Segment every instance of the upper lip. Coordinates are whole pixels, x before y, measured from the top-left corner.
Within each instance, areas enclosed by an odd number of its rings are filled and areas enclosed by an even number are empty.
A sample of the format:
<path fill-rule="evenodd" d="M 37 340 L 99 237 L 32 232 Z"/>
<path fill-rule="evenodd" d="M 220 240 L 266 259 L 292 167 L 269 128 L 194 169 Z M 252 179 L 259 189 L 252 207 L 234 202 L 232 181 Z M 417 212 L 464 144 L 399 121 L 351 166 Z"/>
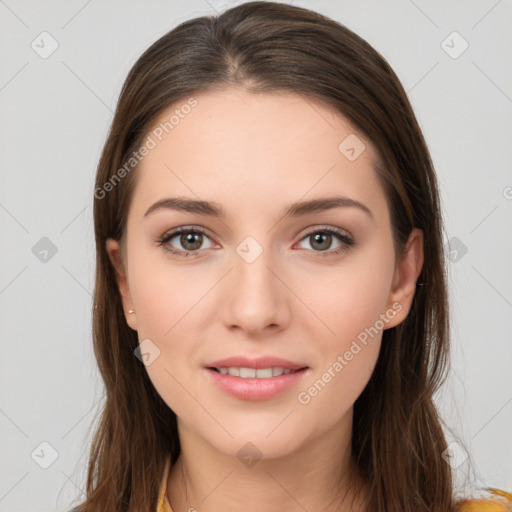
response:
<path fill-rule="evenodd" d="M 252 358 L 241 356 L 233 356 L 225 359 L 215 361 L 206 365 L 209 368 L 221 368 L 238 367 L 258 369 L 271 368 L 279 367 L 284 369 L 297 370 L 308 367 L 307 365 L 290 361 L 279 357 L 271 356 L 267 356 Z"/>

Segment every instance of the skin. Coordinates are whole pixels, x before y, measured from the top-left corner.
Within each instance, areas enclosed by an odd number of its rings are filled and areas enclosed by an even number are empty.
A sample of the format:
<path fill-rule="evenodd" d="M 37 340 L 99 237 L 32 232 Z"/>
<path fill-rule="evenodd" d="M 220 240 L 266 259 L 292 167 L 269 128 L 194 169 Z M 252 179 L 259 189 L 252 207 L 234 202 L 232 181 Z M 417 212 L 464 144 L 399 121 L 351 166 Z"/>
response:
<path fill-rule="evenodd" d="M 414 228 L 403 260 L 395 260 L 389 212 L 384 191 L 372 166 L 376 149 L 345 118 L 321 102 L 290 93 L 252 94 L 239 87 L 193 95 L 199 103 L 141 162 L 127 222 L 126 245 L 108 239 L 106 247 L 114 267 L 129 326 L 138 332 L 139 342 L 148 338 L 160 349 L 160 354 L 146 369 L 156 390 L 177 415 L 182 454 L 168 476 L 167 495 L 174 512 L 195 508 L 201 512 L 218 511 L 347 510 L 355 489 L 363 483 L 353 466 L 350 447 L 354 403 L 371 377 L 380 349 L 382 329 L 347 364 L 307 405 L 298 401 L 299 392 L 307 391 L 350 346 L 357 336 L 395 306 L 401 308 L 383 327 L 393 328 L 407 317 L 423 262 L 423 233 Z M 306 364 L 310 368 L 298 385 L 271 400 L 247 401 L 233 398 L 213 385 L 204 367 L 209 362 L 234 355 L 258 356 L 270 354 Z M 281 212 L 292 202 L 333 196 L 337 193 L 360 201 L 372 211 L 373 218 L 355 207 L 338 208 L 297 218 L 283 218 Z M 187 212 L 161 209 L 145 217 L 144 213 L 155 202 L 167 196 L 215 201 L 223 206 L 228 216 L 224 220 Z M 196 250 L 198 257 L 172 255 L 157 243 L 159 237 L 180 226 L 204 228 L 208 235 L 188 243 L 178 235 L 167 243 L 179 251 Z M 322 247 L 331 252 L 343 245 L 334 235 L 331 242 L 316 242 L 312 235 L 325 227 L 338 228 L 358 243 L 340 254 L 321 257 Z M 349 134 L 355 134 L 367 147 L 357 159 L 351 162 L 337 148 Z M 242 259 L 235 249 L 249 235 L 261 245 L 263 253 L 251 264 Z M 243 464 L 236 454 L 248 441 L 257 447 L 262 457 L 252 468 Z M 184 101 L 168 108 L 154 126 L 170 116 Z M 335 492 L 339 480 L 347 495 L 340 497 Z M 351 510 L 362 510 L 363 493 Z M 351 474 L 356 482 L 346 483 Z"/>

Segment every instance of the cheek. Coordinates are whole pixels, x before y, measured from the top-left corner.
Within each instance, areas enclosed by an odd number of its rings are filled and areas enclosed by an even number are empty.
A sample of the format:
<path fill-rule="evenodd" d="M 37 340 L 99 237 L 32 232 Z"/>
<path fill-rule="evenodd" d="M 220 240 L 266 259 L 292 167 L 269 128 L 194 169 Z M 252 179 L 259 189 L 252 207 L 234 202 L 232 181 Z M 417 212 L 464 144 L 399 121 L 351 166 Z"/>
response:
<path fill-rule="evenodd" d="M 378 319 L 380 314 L 384 313 L 388 300 L 392 278 L 393 259 L 383 254 L 380 259 L 370 258 L 355 260 L 353 264 L 341 265 L 337 268 L 332 267 L 315 272 L 314 277 L 303 282 L 302 288 L 306 302 L 310 308 L 323 323 L 324 339 L 331 339 L 342 344 L 355 337 L 366 328 L 373 326 Z"/>
<path fill-rule="evenodd" d="M 323 367 L 318 369 L 312 377 L 299 391 L 297 397 L 297 409 L 302 419 L 302 427 L 318 433 L 329 430 L 347 414 L 364 389 L 371 377 L 379 354 L 381 336 L 377 335 L 370 343 L 363 344 L 356 339 L 331 355 L 329 359 Z"/>
<path fill-rule="evenodd" d="M 315 369 L 315 379 L 321 378 L 320 389 L 324 383 L 331 390 L 324 393 L 324 400 L 351 405 L 365 386 L 370 377 L 379 353 L 382 329 L 379 320 L 384 302 L 382 291 L 373 279 L 357 279 L 357 275 L 352 274 L 350 278 L 344 279 L 337 288 L 333 286 L 329 291 L 330 300 L 323 298 L 317 299 L 325 301 L 323 307 L 317 306 L 326 327 L 322 329 L 323 333 L 320 337 L 318 329 L 312 329 L 311 335 L 317 342 L 317 352 L 319 356 L 319 363 Z"/>
<path fill-rule="evenodd" d="M 194 335 L 188 328 L 194 320 L 198 324 L 196 308 L 192 307 L 198 302 L 198 294 L 192 289 L 177 282 L 172 273 L 160 274 L 154 266 L 150 271 L 143 273 L 144 277 L 135 287 L 139 304 L 137 308 L 137 323 L 139 343 L 147 343 L 150 339 L 149 345 L 158 355 L 145 369 L 155 389 L 167 406 L 179 416 L 187 417 L 195 403 L 189 396 L 199 396 L 195 381 L 191 378 L 190 369 L 195 350 Z"/>
<path fill-rule="evenodd" d="M 387 303 L 393 275 L 394 261 L 394 253 L 392 247 L 383 244 L 379 250 L 376 244 L 372 250 L 361 251 L 358 258 L 348 259 L 337 267 L 326 268 L 316 272 L 313 279 L 304 282 L 302 289 L 308 293 L 306 301 L 315 315 L 310 315 L 307 328 L 312 339 L 316 340 L 317 350 L 319 358 L 314 373 L 303 389 L 303 400 L 298 400 L 306 409 L 307 414 L 327 414 L 332 420 L 351 407 L 366 385 L 371 376 L 379 355 L 383 326 L 382 314 L 386 314 Z M 331 413 L 326 413 L 330 404 L 334 406 Z M 322 322 L 319 330 L 318 317 Z"/>
<path fill-rule="evenodd" d="M 311 309 L 319 314 L 323 324 L 320 330 L 316 318 L 309 323 L 310 338 L 315 340 L 318 357 L 317 364 L 311 376 L 300 390 L 297 399 L 306 422 L 311 422 L 310 429 L 327 428 L 335 424 L 353 405 L 371 378 L 379 354 L 382 337 L 382 324 L 381 315 L 385 310 L 391 276 L 383 276 L 381 268 L 359 270 L 355 267 L 347 271 L 339 272 L 338 278 L 331 272 L 323 282 L 320 275 L 315 280 L 315 287 L 310 287 L 310 299 Z M 322 427 L 316 424 L 314 418 L 323 417 Z"/>
<path fill-rule="evenodd" d="M 136 302 L 137 322 L 139 336 L 152 337 L 162 340 L 171 339 L 175 331 L 179 330 L 183 322 L 187 322 L 192 317 L 197 317 L 197 309 L 201 309 L 201 299 L 214 283 L 207 272 L 198 268 L 195 272 L 188 266 L 183 266 L 167 260 L 165 256 L 155 254 L 154 249 L 152 252 L 140 251 L 140 258 L 133 258 L 134 262 L 130 269 L 130 290 Z"/>
<path fill-rule="evenodd" d="M 192 379 L 189 370 L 191 366 L 199 363 L 196 359 L 197 348 L 201 341 L 197 333 L 204 332 L 205 312 L 204 307 L 208 301 L 203 296 L 215 283 L 214 276 L 210 276 L 203 271 L 201 280 L 189 270 L 167 261 L 161 257 L 155 258 L 154 253 L 133 250 L 130 268 L 130 290 L 135 303 L 139 344 L 150 342 L 148 346 L 158 354 L 151 363 L 144 368 L 158 393 L 167 405 L 179 416 L 189 414 L 195 403 L 188 395 L 197 396 L 196 382 Z"/>

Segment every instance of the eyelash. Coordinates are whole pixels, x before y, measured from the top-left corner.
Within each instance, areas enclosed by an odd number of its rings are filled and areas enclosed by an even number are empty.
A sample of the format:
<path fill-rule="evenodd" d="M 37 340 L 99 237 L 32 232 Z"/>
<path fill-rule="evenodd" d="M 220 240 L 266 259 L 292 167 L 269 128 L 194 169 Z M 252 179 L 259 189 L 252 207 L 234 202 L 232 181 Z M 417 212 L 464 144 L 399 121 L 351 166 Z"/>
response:
<path fill-rule="evenodd" d="M 353 239 L 346 235 L 336 229 L 326 227 L 328 228 L 320 228 L 305 234 L 301 241 L 315 234 L 321 233 L 335 236 L 343 245 L 334 250 L 318 251 L 314 251 L 318 256 L 323 257 L 338 255 L 344 252 L 348 252 L 356 243 Z M 199 228 L 182 227 L 165 234 L 161 238 L 157 240 L 157 245 L 162 247 L 170 253 L 180 256 L 186 257 L 191 256 L 195 257 L 199 255 L 200 250 L 190 251 L 177 250 L 166 245 L 173 238 L 180 234 L 187 233 L 201 234 L 209 238 L 206 232 Z"/>

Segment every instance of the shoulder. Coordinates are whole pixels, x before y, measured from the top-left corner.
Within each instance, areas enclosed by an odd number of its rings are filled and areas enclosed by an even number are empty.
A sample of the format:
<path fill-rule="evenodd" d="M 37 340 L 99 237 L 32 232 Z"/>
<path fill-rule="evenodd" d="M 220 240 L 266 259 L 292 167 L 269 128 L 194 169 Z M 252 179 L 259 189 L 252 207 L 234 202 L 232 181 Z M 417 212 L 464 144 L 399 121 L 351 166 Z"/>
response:
<path fill-rule="evenodd" d="M 491 497 L 486 499 L 482 498 L 467 498 L 457 501 L 457 512 L 512 512 L 512 493 L 509 493 L 500 489 L 492 488 L 487 488 L 486 490 L 491 493 Z"/>

